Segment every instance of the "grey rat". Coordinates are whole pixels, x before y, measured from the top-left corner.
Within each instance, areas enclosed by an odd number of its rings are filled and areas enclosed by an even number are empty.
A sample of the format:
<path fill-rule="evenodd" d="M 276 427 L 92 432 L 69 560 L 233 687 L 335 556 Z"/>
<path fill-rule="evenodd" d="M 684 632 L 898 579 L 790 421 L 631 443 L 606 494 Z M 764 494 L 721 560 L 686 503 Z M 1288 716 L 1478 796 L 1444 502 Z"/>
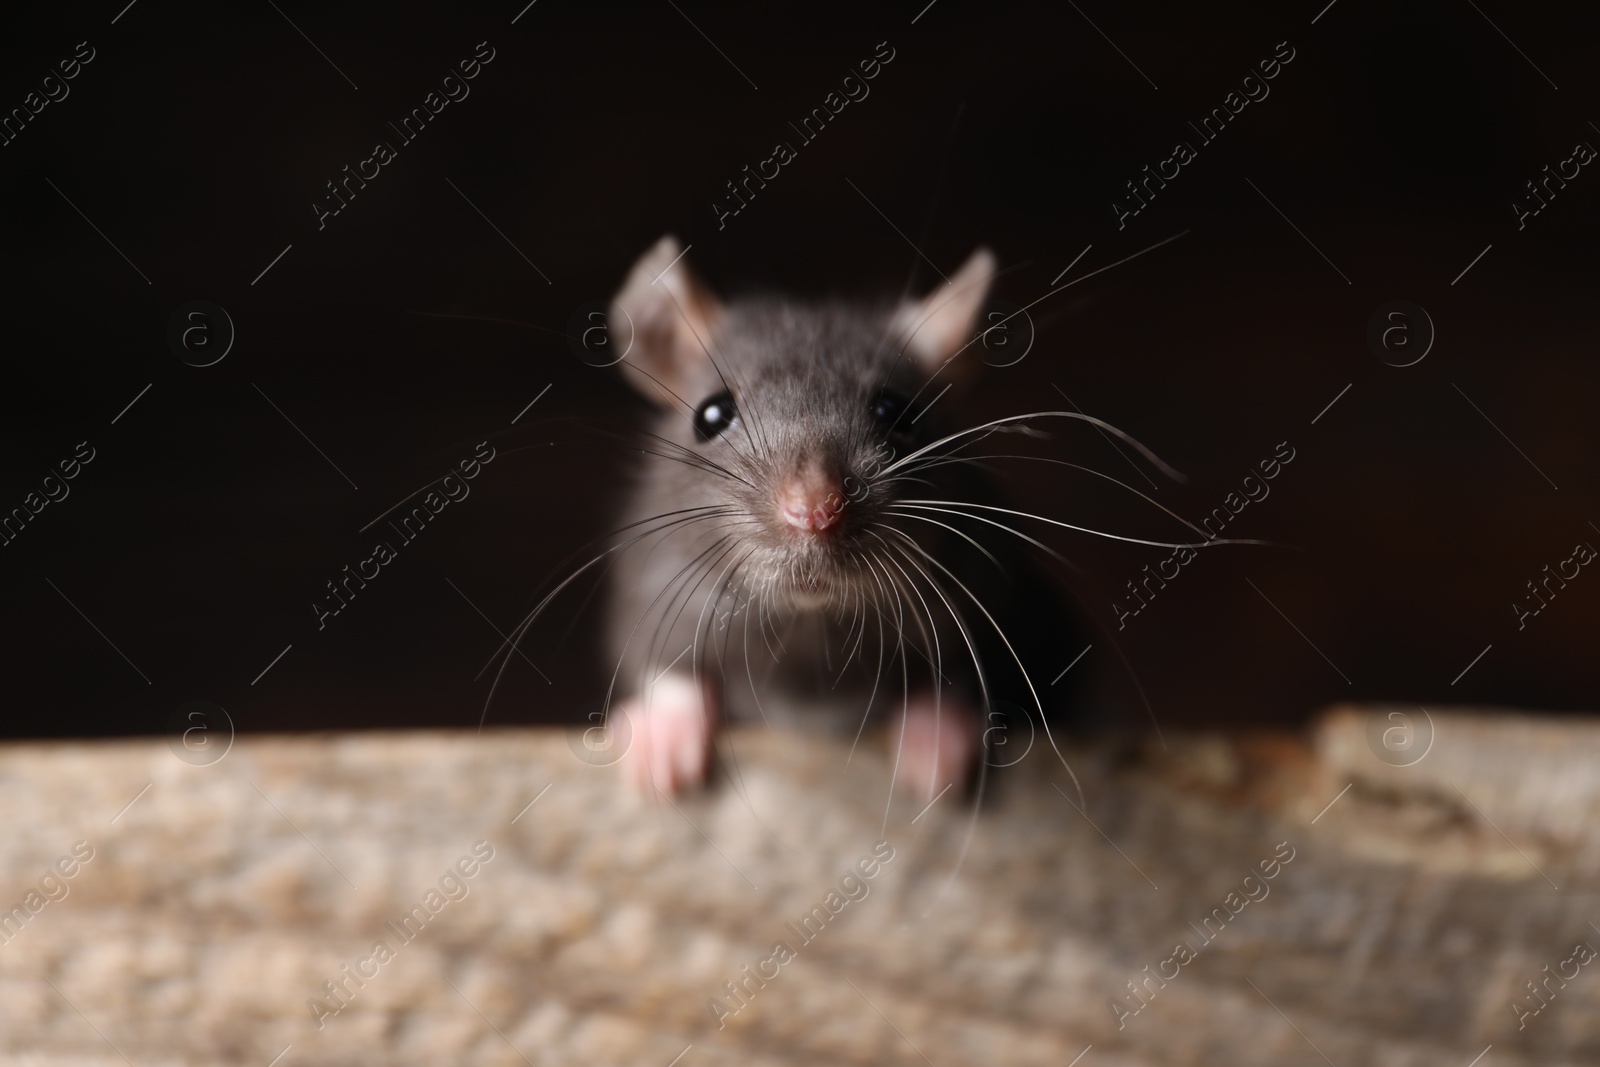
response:
<path fill-rule="evenodd" d="M 703 782 L 715 733 L 729 718 L 856 733 L 873 717 L 888 721 L 896 771 L 921 795 L 968 780 L 1001 713 L 1000 689 L 1030 717 L 1045 709 L 1022 667 L 1040 639 L 1060 650 L 1065 638 L 1051 626 L 1014 628 L 1017 601 L 1041 595 L 1042 583 L 1017 580 L 1026 571 L 1008 535 L 969 521 L 990 492 L 963 448 L 981 438 L 950 439 L 949 403 L 932 405 L 945 380 L 967 379 L 982 361 L 973 340 L 996 272 L 996 258 L 983 248 L 921 300 L 878 304 L 754 297 L 724 302 L 693 274 L 676 240 L 669 235 L 641 256 L 612 302 L 608 321 L 624 377 L 658 407 L 620 521 L 628 542 L 610 573 L 608 627 L 615 672 L 607 699 L 628 781 L 667 793 Z"/>

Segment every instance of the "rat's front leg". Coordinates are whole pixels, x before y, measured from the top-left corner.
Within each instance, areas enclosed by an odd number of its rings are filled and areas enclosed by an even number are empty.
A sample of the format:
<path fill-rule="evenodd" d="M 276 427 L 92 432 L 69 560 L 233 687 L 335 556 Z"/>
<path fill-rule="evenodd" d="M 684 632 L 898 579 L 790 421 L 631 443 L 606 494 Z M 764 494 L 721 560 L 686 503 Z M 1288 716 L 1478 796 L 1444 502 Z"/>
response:
<path fill-rule="evenodd" d="M 721 723 L 720 694 L 711 679 L 696 680 L 687 672 L 669 670 L 656 679 L 642 694 L 622 702 L 613 712 L 623 716 L 628 734 L 622 761 L 623 776 L 631 786 L 643 793 L 655 789 L 667 795 L 702 784 L 706 780 L 710 745 Z"/>
<path fill-rule="evenodd" d="M 948 785 L 965 786 L 973 771 L 982 747 L 981 724 L 977 711 L 963 698 L 947 693 L 936 703 L 934 693 L 917 691 L 906 701 L 902 731 L 891 728 L 888 737 L 892 759 L 897 748 L 899 772 L 920 802 L 929 802 Z"/>

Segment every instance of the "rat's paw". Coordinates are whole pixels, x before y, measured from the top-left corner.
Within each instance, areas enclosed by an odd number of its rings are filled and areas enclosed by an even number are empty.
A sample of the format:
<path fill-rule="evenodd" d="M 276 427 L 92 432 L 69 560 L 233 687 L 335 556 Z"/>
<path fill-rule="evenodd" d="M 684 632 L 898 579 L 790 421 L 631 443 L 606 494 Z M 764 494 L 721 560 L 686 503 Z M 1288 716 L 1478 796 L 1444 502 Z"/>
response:
<path fill-rule="evenodd" d="M 616 709 L 628 719 L 631 740 L 621 760 L 625 780 L 635 789 L 648 794 L 652 788 L 670 796 L 683 788 L 701 785 L 706 779 L 710 741 L 715 715 L 700 687 L 688 676 L 670 672 L 658 679 L 644 696 L 631 698 Z"/>
<path fill-rule="evenodd" d="M 890 747 L 900 744 L 899 773 L 922 803 L 930 801 L 948 785 L 964 786 L 971 773 L 981 746 L 979 717 L 974 709 L 962 699 L 946 696 L 936 705 L 931 692 L 912 696 L 906 709 L 903 742 L 893 729 L 887 734 Z"/>

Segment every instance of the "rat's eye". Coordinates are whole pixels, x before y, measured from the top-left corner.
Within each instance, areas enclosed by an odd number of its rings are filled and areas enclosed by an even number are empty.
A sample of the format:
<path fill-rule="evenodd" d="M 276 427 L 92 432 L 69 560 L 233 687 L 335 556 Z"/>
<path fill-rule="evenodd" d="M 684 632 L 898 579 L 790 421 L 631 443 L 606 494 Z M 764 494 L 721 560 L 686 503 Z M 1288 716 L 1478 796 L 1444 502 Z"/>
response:
<path fill-rule="evenodd" d="M 734 425 L 737 419 L 737 412 L 733 399 L 729 393 L 724 392 L 716 395 L 702 402 L 695 414 L 694 425 L 697 436 L 703 441 L 709 441 L 718 436 Z"/>
<path fill-rule="evenodd" d="M 908 401 L 904 396 L 893 390 L 885 388 L 879 391 L 871 400 L 870 409 L 874 418 L 881 427 L 887 429 L 896 425 L 908 408 Z"/>

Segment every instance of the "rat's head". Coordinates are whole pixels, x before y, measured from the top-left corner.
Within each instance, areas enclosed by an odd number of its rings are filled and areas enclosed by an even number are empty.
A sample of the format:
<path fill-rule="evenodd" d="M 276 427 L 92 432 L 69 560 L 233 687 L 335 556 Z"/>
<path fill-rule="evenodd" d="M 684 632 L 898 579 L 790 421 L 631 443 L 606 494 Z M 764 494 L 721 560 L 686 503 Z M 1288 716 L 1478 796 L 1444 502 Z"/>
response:
<path fill-rule="evenodd" d="M 662 478 L 671 480 L 678 506 L 718 508 L 716 526 L 738 538 L 742 572 L 796 607 L 840 603 L 867 583 L 891 583 L 891 572 L 869 561 L 904 551 L 905 535 L 887 527 L 898 497 L 925 496 L 930 471 L 909 472 L 902 461 L 935 439 L 938 415 L 925 414 L 946 385 L 978 362 L 979 348 L 969 348 L 995 271 L 994 255 L 980 248 L 951 278 L 920 300 L 881 305 L 807 304 L 772 298 L 723 302 L 691 274 L 676 240 L 665 236 L 639 260 L 610 307 L 612 342 L 626 354 L 621 367 L 632 385 L 666 411 L 657 429 Z"/>

